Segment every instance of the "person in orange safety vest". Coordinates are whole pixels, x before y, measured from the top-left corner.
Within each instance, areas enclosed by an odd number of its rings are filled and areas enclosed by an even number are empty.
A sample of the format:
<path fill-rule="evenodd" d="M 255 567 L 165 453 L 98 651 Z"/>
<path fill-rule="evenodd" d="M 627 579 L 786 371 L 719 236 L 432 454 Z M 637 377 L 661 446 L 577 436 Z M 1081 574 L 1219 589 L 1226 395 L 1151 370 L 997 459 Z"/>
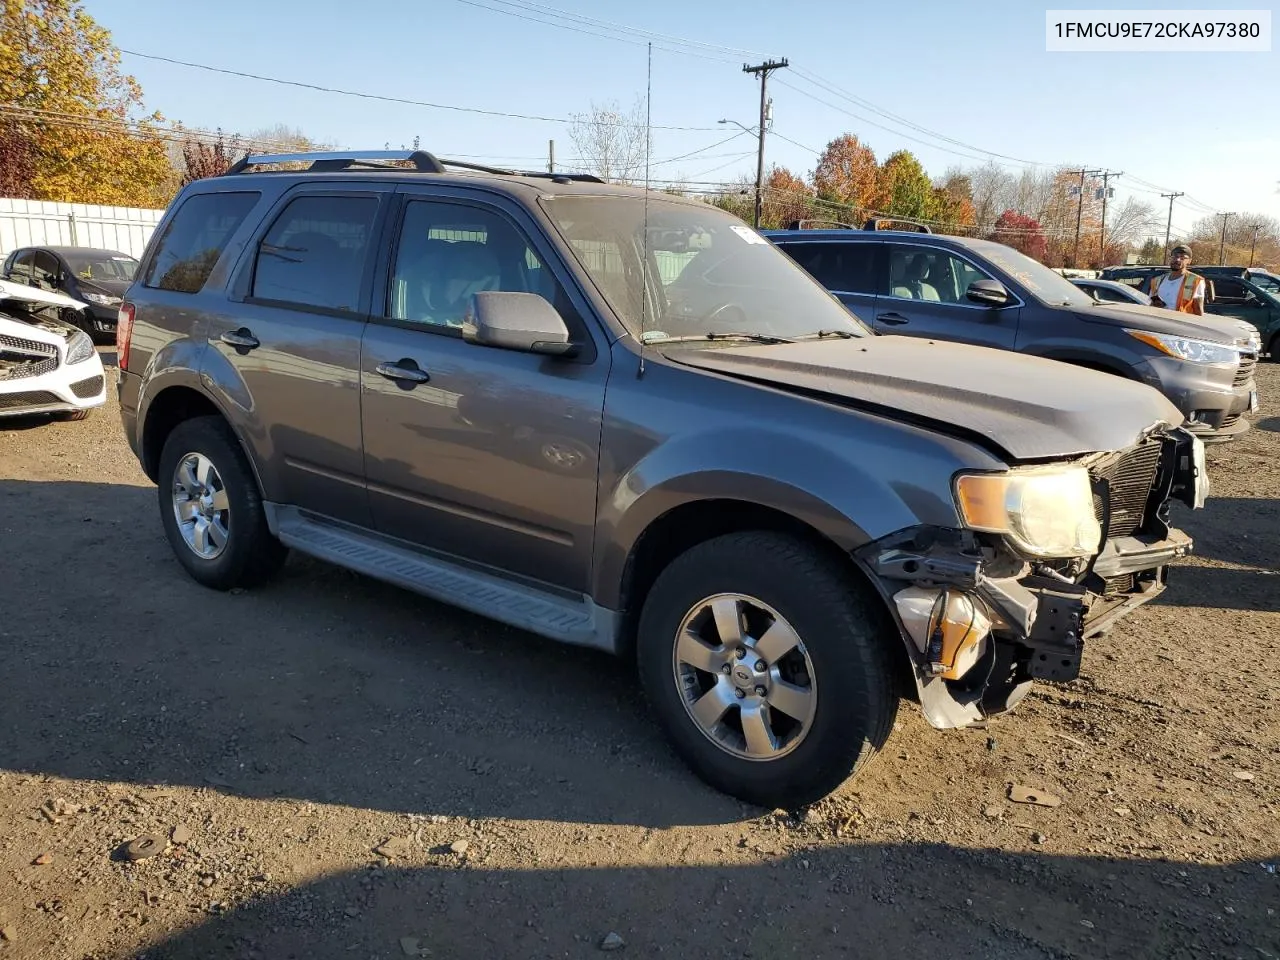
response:
<path fill-rule="evenodd" d="M 1206 292 L 1206 286 L 1204 278 L 1190 271 L 1191 251 L 1188 246 L 1180 244 L 1173 248 L 1170 255 L 1170 273 L 1152 276 L 1148 292 L 1152 299 L 1152 305 L 1197 315 L 1203 315 Z"/>

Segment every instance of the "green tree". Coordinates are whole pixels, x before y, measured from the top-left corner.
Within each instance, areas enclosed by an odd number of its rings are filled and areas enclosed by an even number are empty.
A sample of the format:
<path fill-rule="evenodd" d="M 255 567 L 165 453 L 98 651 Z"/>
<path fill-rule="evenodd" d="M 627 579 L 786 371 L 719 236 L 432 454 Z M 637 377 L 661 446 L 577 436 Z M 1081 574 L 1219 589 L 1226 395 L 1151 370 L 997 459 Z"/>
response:
<path fill-rule="evenodd" d="M 890 155 L 879 168 L 877 180 L 877 209 L 890 216 L 917 219 L 930 219 L 933 212 L 933 188 L 931 180 L 918 160 L 909 150 L 899 150 Z"/>
<path fill-rule="evenodd" d="M 132 77 L 121 72 L 119 54 L 108 32 L 89 16 L 77 0 L 0 0 L 0 103 L 8 134 L 29 146 L 29 166 L 20 183 L 8 183 L 21 196 L 55 201 L 141 206 L 163 205 L 173 182 L 172 170 L 164 143 L 155 130 L 160 114 L 142 115 L 142 89 Z"/>

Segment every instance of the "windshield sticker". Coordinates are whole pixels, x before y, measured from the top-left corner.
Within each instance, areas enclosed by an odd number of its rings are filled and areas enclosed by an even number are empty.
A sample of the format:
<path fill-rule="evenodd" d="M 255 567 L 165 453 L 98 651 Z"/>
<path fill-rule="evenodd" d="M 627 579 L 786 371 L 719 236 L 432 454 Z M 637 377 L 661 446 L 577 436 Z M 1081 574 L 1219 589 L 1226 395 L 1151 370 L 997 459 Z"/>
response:
<path fill-rule="evenodd" d="M 749 228 L 742 225 L 734 224 L 730 224 L 730 229 L 749 243 L 767 245 L 768 241 L 757 233 Z"/>

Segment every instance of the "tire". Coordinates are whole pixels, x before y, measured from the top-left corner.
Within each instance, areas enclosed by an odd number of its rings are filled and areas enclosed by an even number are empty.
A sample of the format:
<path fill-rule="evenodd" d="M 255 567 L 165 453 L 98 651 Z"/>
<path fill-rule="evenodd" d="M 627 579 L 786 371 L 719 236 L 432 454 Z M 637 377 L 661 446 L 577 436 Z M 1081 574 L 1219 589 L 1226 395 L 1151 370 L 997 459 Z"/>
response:
<path fill-rule="evenodd" d="M 1280 333 L 1276 333 L 1272 338 L 1268 347 L 1269 359 L 1271 363 L 1280 363 Z"/>
<path fill-rule="evenodd" d="M 66 422 L 82 421 L 90 417 L 94 408 L 85 408 L 69 411 L 63 411 L 53 414 L 55 420 Z"/>
<path fill-rule="evenodd" d="M 693 547 L 673 561 L 657 578 L 641 609 L 637 640 L 638 669 L 645 693 L 674 749 L 701 779 L 724 793 L 766 808 L 795 809 L 817 801 L 864 767 L 889 737 L 901 693 L 885 645 L 898 642 L 895 630 L 869 589 L 797 537 L 751 530 L 722 536 Z M 791 626 L 801 645 L 760 673 L 758 667 L 767 653 L 751 652 L 744 661 L 730 655 L 728 675 L 715 659 L 706 664 L 720 674 L 681 666 L 679 637 L 689 615 L 717 594 L 742 594 L 770 610 L 747 603 L 747 641 L 762 637 L 773 613 Z M 808 688 L 812 701 L 807 726 L 801 728 L 770 704 L 775 744 L 786 747 L 770 759 L 751 759 L 742 727 L 744 709 L 754 712 L 762 688 L 771 702 L 787 691 L 776 683 L 784 673 L 803 691 L 805 675 L 795 672 L 801 662 L 810 673 Z M 686 706 L 712 686 L 729 706 L 717 733 L 705 731 Z M 691 625 L 719 636 L 713 617 L 703 613 Z M 751 667 L 755 678 L 770 677 L 768 689 L 738 675 L 742 667 Z M 705 644 L 698 644 L 696 656 L 721 654 Z M 786 746 L 787 726 L 804 733 Z M 743 686 L 744 699 L 734 700 Z"/>
<path fill-rule="evenodd" d="M 265 583 L 277 573 L 287 556 L 287 549 L 270 533 L 258 487 L 244 452 L 227 423 L 219 416 L 201 416 L 181 422 L 166 439 L 159 461 L 158 501 L 162 523 L 174 554 L 194 580 L 217 591 Z M 189 490 L 177 482 L 178 468 L 189 457 L 206 459 L 214 471 L 206 476 L 211 493 L 207 502 L 209 520 L 204 538 L 199 538 L 193 527 L 187 529 L 197 545 L 189 544 L 177 517 L 175 500 L 189 497 Z M 207 554 L 197 552 L 202 542 Z"/>

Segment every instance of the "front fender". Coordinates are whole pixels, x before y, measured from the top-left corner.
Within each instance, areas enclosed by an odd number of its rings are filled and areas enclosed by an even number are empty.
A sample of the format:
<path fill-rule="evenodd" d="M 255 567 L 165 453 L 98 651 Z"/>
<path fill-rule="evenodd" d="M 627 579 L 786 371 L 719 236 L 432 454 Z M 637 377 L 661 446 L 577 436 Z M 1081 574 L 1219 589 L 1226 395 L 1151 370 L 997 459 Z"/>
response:
<path fill-rule="evenodd" d="M 594 594 L 600 604 L 617 610 L 626 561 L 643 533 L 654 522 L 677 507 L 698 501 L 735 500 L 779 511 L 814 528 L 847 552 L 895 531 L 924 522 L 953 527 L 959 522 L 950 493 L 950 468 L 905 445 L 897 449 L 877 449 L 873 442 L 853 447 L 862 457 L 838 452 L 828 436 L 826 445 L 799 429 L 791 432 L 756 424 L 725 430 L 724 425 L 688 433 L 656 446 L 617 477 L 616 482 L 601 491 L 597 531 L 600 550 L 594 578 Z"/>

